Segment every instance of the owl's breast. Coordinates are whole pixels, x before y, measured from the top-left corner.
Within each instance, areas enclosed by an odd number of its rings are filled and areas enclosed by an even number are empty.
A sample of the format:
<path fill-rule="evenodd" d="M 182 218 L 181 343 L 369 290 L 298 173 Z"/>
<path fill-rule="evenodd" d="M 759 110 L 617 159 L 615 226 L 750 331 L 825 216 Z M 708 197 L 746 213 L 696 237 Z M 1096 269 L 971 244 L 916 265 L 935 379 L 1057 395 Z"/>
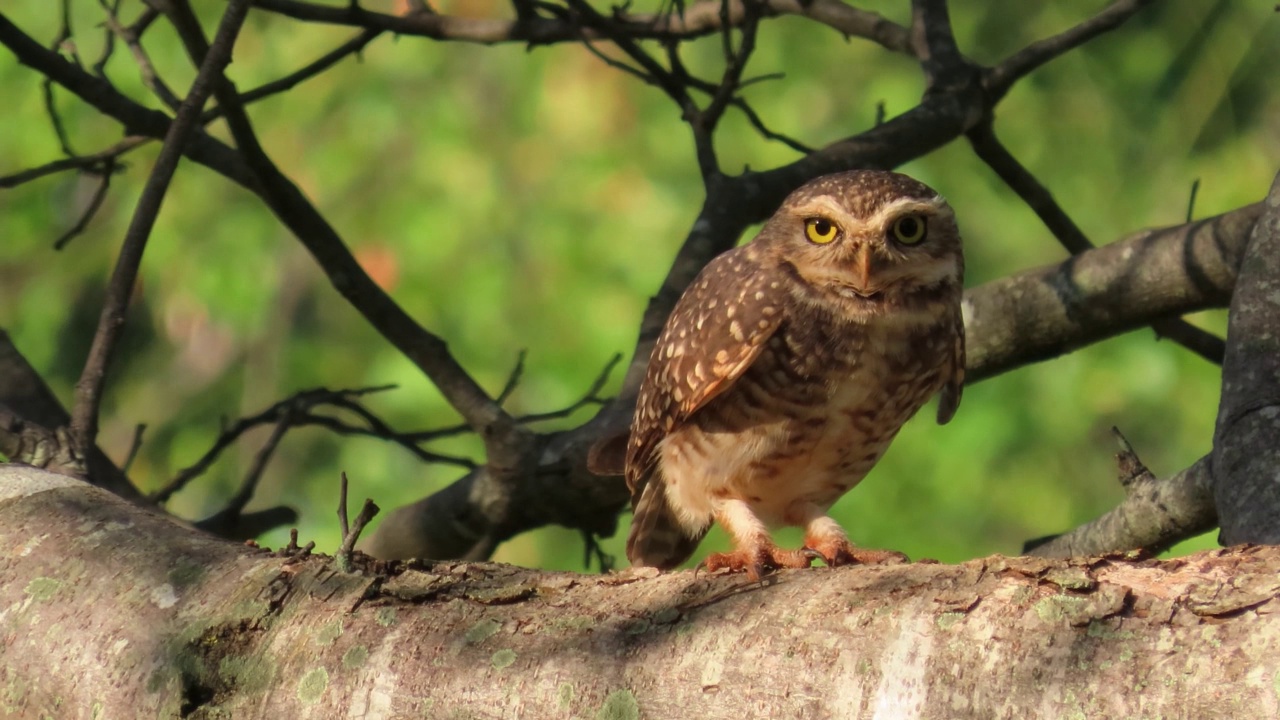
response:
<path fill-rule="evenodd" d="M 713 512 L 717 500 L 732 497 L 747 501 L 760 518 L 771 525 L 799 524 L 802 507 L 808 503 L 824 510 L 857 484 L 879 459 L 904 423 L 940 388 L 948 339 L 931 332 L 862 327 L 845 339 L 830 333 L 815 337 L 812 326 L 777 333 L 754 364 L 731 387 L 665 440 L 662 453 L 664 474 L 673 506 L 686 510 L 690 519 Z"/>

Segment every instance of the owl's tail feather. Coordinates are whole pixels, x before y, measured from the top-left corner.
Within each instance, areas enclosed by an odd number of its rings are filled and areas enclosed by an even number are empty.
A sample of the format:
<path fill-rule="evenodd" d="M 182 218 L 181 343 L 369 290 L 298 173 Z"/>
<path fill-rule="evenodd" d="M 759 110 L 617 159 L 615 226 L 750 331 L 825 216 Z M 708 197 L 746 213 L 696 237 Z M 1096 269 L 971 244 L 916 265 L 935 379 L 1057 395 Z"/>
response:
<path fill-rule="evenodd" d="M 635 503 L 634 516 L 626 548 L 628 558 L 633 566 L 650 566 L 665 570 L 675 568 L 690 557 L 708 529 L 692 531 L 682 525 L 668 502 L 663 483 L 651 479 Z"/>

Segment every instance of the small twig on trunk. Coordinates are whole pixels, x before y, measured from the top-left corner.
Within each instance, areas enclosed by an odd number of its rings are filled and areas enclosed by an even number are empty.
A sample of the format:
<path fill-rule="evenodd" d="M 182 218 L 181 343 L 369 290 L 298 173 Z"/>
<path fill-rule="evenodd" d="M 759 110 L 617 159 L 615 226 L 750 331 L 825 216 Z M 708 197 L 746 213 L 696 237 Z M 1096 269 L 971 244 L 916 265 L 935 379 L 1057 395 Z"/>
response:
<path fill-rule="evenodd" d="M 1116 460 L 1119 471 L 1119 482 L 1127 491 L 1137 480 L 1153 480 L 1154 476 L 1151 472 L 1139 458 L 1130 443 L 1117 427 L 1113 426 L 1110 431 L 1120 447 L 1120 451 L 1116 455 Z"/>
<path fill-rule="evenodd" d="M 347 508 L 348 494 L 348 479 L 344 470 L 340 476 L 340 493 L 339 504 L 337 510 L 342 537 L 345 539 L 349 532 L 349 528 Z"/>
<path fill-rule="evenodd" d="M 341 543 L 335 557 L 339 569 L 343 572 L 352 572 L 352 558 L 355 545 L 368 522 L 376 516 L 380 509 L 371 499 L 366 499 L 364 505 L 352 524 L 348 525 L 347 508 L 348 482 L 347 476 L 344 470 L 341 474 L 338 514 L 342 535 Z"/>

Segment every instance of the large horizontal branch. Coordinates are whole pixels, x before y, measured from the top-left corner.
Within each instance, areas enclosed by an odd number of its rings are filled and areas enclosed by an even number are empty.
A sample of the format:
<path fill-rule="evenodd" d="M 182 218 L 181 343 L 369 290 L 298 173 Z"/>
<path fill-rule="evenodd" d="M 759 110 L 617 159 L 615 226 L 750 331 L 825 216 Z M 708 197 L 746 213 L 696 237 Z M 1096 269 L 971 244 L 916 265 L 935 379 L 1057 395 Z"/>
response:
<path fill-rule="evenodd" d="M 1061 263 L 990 282 L 966 292 L 964 305 L 970 381 L 977 381 L 1026 364 L 1055 357 L 1094 342 L 1150 324 L 1156 320 L 1229 304 L 1240 259 L 1250 231 L 1262 211 L 1262 204 L 1253 204 L 1213 218 L 1142 233 L 1083 253 Z"/>
<path fill-rule="evenodd" d="M 140 511 L 95 488 L 37 470 L 0 466 L 0 545 L 15 549 L 0 566 L 0 604 L 22 628 L 0 650 L 0 684 L 7 688 L 5 707 L 20 716 L 101 717 L 494 717 L 701 718 L 729 720 L 746 717 L 1255 717 L 1275 714 L 1273 679 L 1280 671 L 1280 549 L 1258 548 L 1215 551 L 1164 562 L 1109 557 L 1063 560 L 991 557 L 956 565 L 912 564 L 784 571 L 752 584 L 737 576 L 644 570 L 598 576 L 535 571 L 491 563 L 421 563 L 368 569 L 366 574 L 339 572 L 328 558 L 263 551 L 212 539 Z"/>

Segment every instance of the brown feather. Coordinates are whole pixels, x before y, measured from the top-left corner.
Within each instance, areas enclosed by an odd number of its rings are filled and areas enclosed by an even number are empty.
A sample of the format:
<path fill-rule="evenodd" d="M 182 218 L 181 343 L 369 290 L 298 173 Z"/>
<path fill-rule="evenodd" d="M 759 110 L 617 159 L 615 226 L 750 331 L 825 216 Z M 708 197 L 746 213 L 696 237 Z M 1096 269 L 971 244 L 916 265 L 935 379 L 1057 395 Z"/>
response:
<path fill-rule="evenodd" d="M 937 413 L 937 423 L 941 425 L 948 423 L 953 417 L 961 401 L 966 367 L 966 355 L 965 334 L 963 321 L 957 312 L 954 348 L 944 371 L 945 383 L 941 391 Z"/>
<path fill-rule="evenodd" d="M 706 529 L 692 534 L 687 532 L 677 520 L 667 500 L 662 482 L 645 482 L 643 494 L 635 501 L 635 511 L 626 547 L 627 556 L 632 565 L 672 569 L 688 559 L 706 533 Z"/>
<path fill-rule="evenodd" d="M 741 247 L 720 255 L 707 265 L 678 302 L 653 349 L 632 424 L 626 460 L 626 478 L 634 500 L 644 492 L 646 480 L 657 464 L 657 450 L 659 442 L 727 389 L 750 366 L 783 319 L 783 298 L 778 297 L 779 284 L 774 275 L 758 268 L 751 248 Z"/>

